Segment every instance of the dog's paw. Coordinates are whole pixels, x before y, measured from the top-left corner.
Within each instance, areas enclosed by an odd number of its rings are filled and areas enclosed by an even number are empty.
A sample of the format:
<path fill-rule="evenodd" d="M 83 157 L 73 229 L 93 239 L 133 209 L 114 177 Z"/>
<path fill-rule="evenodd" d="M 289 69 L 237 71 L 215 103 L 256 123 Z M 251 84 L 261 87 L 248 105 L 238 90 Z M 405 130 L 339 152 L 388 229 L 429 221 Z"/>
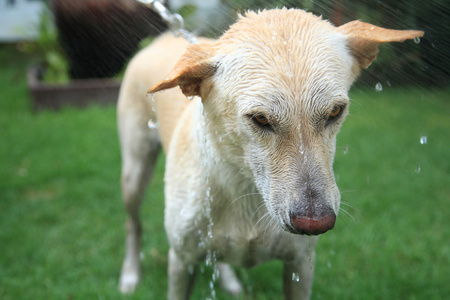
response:
<path fill-rule="evenodd" d="M 126 294 L 133 294 L 139 281 L 139 275 L 135 273 L 129 272 L 123 272 L 120 277 L 119 284 L 119 289 L 121 293 Z"/>
<path fill-rule="evenodd" d="M 236 275 L 234 271 L 230 266 L 226 264 L 218 263 L 219 274 L 220 278 L 220 286 L 234 297 L 236 297 L 240 294 L 242 293 L 242 286 Z"/>
<path fill-rule="evenodd" d="M 234 297 L 236 298 L 237 297 L 242 293 L 242 287 L 239 281 L 235 280 L 237 281 L 232 281 L 225 283 L 222 282 L 221 284 L 223 289 L 227 291 L 229 293 Z"/>

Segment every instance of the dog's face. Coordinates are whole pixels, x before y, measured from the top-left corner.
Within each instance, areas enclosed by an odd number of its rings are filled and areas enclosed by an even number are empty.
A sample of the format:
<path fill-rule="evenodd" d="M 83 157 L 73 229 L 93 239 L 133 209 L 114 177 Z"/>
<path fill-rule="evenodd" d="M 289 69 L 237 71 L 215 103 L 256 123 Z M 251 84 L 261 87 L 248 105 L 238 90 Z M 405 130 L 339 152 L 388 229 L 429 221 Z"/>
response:
<path fill-rule="evenodd" d="M 202 97 L 209 130 L 221 137 L 214 139 L 217 151 L 228 162 L 237 164 L 243 173 L 252 178 L 261 194 L 271 215 L 284 229 L 293 233 L 314 235 L 323 233 L 334 227 L 340 201 L 340 195 L 334 179 L 332 167 L 335 154 L 336 136 L 348 112 L 349 102 L 347 92 L 361 69 L 367 67 L 376 56 L 378 43 L 413 38 L 421 33 L 391 31 L 360 22 L 353 22 L 337 28 L 313 15 L 302 11 L 285 9 L 248 14 L 237 23 L 214 45 L 196 45 L 189 48 L 168 78 L 153 88 L 151 92 L 179 85 L 186 95 L 198 95 Z"/>

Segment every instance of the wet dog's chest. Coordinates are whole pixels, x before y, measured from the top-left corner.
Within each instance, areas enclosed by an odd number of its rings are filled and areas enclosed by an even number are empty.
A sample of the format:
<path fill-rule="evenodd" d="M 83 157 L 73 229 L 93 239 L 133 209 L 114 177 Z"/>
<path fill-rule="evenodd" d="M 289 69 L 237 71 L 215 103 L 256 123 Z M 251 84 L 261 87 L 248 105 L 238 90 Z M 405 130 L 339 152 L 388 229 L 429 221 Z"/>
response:
<path fill-rule="evenodd" d="M 241 224 L 241 227 L 238 227 L 240 222 L 236 220 L 235 222 L 226 224 L 226 226 L 213 229 L 212 248 L 215 253 L 218 260 L 226 262 L 236 266 L 251 268 L 270 260 L 274 259 L 289 260 L 295 256 L 295 243 L 292 243 L 292 235 L 284 232 L 275 224 L 270 225 L 265 223 L 266 227 L 250 226 Z"/>

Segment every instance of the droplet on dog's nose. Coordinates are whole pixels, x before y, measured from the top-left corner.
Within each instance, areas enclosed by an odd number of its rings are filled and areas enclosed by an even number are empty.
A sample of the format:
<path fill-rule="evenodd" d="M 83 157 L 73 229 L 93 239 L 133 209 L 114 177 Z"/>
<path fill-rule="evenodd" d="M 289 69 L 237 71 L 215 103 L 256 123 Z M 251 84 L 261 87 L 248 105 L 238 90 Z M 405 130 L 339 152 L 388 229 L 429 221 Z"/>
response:
<path fill-rule="evenodd" d="M 381 82 L 378 82 L 375 87 L 375 89 L 377 92 L 381 92 L 383 89 Z"/>

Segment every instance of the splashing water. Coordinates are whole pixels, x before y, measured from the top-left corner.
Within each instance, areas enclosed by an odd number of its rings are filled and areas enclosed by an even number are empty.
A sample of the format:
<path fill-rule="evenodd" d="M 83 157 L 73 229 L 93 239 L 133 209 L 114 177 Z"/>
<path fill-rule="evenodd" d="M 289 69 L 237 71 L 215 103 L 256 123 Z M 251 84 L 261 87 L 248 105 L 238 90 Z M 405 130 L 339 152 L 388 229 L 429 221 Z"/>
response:
<path fill-rule="evenodd" d="M 420 139 L 420 144 L 425 145 L 423 144 L 427 144 L 427 136 L 421 136 Z"/>
<path fill-rule="evenodd" d="M 416 37 L 415 39 L 414 37 L 414 42 L 417 44 L 419 44 L 421 41 L 420 37 Z"/>
<path fill-rule="evenodd" d="M 378 82 L 375 87 L 375 89 L 377 92 L 381 92 L 383 89 L 383 87 L 381 83 L 382 82 Z"/>
<path fill-rule="evenodd" d="M 314 268 L 314 261 L 312 260 L 311 241 L 311 236 L 309 236 L 308 249 L 308 259 L 310 270 L 313 270 Z M 313 250 L 314 252 L 314 249 Z"/>
<path fill-rule="evenodd" d="M 300 275 L 297 273 L 292 273 L 292 281 L 299 282 L 300 280 Z"/>

